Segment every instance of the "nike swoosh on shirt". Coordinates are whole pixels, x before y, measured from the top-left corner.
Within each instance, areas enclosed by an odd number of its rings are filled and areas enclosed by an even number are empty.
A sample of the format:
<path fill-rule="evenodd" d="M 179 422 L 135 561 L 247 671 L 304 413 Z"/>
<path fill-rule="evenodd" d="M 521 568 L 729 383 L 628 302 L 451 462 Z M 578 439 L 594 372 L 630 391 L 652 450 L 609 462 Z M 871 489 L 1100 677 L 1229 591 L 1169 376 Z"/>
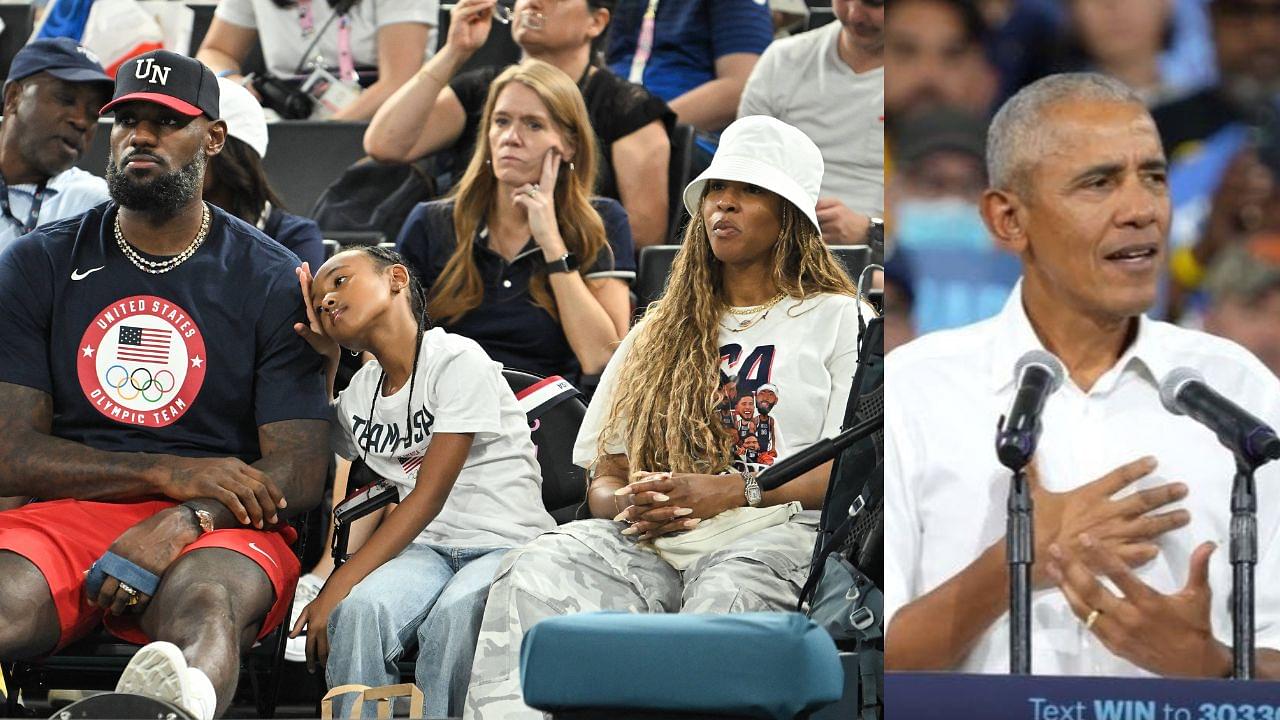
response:
<path fill-rule="evenodd" d="M 74 269 L 70 276 L 73 281 L 78 281 L 83 279 L 93 273 L 97 271 L 105 268 L 105 266 L 100 266 L 95 268 L 92 268 L 82 273 Z"/>
<path fill-rule="evenodd" d="M 273 566 L 279 568 L 278 563 L 265 551 L 259 547 L 253 542 L 251 542 L 247 545 L 252 549 L 263 555 L 265 557 L 271 562 Z"/>

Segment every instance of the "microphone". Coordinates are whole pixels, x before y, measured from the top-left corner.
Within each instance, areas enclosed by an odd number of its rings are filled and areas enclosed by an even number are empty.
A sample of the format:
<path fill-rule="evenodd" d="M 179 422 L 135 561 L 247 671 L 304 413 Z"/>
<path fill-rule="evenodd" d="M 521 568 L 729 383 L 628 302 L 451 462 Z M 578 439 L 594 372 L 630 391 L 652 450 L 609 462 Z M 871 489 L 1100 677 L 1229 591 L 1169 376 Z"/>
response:
<path fill-rule="evenodd" d="M 1060 362 L 1051 354 L 1039 349 L 1028 351 L 1015 364 L 1014 376 L 1017 387 L 1010 408 L 1000 421 L 996 441 L 996 452 L 1001 464 L 1013 471 L 1021 470 L 1033 456 L 1041 429 L 1039 418 L 1047 398 L 1061 386 L 1064 378 L 1064 372 Z"/>
<path fill-rule="evenodd" d="M 1223 445 L 1233 452 L 1239 460 L 1253 468 L 1280 457 L 1280 440 L 1270 426 L 1209 387 L 1200 373 L 1190 368 L 1182 367 L 1170 371 L 1161 382 L 1159 390 L 1161 402 L 1167 410 L 1176 415 L 1187 415 L 1212 430 Z"/>

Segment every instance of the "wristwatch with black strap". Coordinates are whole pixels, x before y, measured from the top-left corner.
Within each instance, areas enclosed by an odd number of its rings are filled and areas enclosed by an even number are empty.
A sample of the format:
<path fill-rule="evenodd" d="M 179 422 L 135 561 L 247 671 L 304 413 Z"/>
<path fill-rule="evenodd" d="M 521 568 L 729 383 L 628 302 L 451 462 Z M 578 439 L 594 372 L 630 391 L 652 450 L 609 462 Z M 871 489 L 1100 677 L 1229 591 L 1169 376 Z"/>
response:
<path fill-rule="evenodd" d="M 867 245 L 871 246 L 873 249 L 878 246 L 882 247 L 884 242 L 884 219 L 873 217 L 870 218 L 865 240 Z"/>
<path fill-rule="evenodd" d="M 548 274 L 573 272 L 577 270 L 579 266 L 579 262 L 575 255 L 571 252 L 567 252 L 558 259 L 546 262 L 545 269 Z"/>

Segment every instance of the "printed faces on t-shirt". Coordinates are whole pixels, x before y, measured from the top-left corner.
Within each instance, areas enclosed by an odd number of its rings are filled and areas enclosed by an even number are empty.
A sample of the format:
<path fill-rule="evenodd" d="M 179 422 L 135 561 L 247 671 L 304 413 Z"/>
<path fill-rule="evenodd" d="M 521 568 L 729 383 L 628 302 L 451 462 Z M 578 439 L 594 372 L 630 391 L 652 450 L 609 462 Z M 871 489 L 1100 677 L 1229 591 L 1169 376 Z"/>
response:
<path fill-rule="evenodd" d="M 759 345 L 752 348 L 745 348 L 738 344 L 727 344 L 720 348 L 721 361 L 720 382 L 721 401 L 719 407 L 720 420 L 733 432 L 735 465 L 740 469 L 760 470 L 774 463 L 782 446 L 782 440 L 776 416 L 773 412 L 780 399 L 780 389 L 771 381 L 775 357 L 775 345 Z"/>

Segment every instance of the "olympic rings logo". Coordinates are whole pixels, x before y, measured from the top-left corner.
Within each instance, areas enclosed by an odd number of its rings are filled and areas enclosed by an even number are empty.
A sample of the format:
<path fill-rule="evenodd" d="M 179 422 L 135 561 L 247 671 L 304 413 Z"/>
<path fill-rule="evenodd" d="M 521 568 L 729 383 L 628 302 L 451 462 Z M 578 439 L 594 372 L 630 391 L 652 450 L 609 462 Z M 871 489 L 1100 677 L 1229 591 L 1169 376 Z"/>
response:
<path fill-rule="evenodd" d="M 117 364 L 107 368 L 104 380 L 107 385 L 116 390 L 121 400 L 130 401 L 141 396 L 144 400 L 155 403 L 175 387 L 175 378 L 169 370 L 162 370 L 153 375 L 147 368 L 141 367 L 135 369 L 131 372 L 121 365 Z"/>

